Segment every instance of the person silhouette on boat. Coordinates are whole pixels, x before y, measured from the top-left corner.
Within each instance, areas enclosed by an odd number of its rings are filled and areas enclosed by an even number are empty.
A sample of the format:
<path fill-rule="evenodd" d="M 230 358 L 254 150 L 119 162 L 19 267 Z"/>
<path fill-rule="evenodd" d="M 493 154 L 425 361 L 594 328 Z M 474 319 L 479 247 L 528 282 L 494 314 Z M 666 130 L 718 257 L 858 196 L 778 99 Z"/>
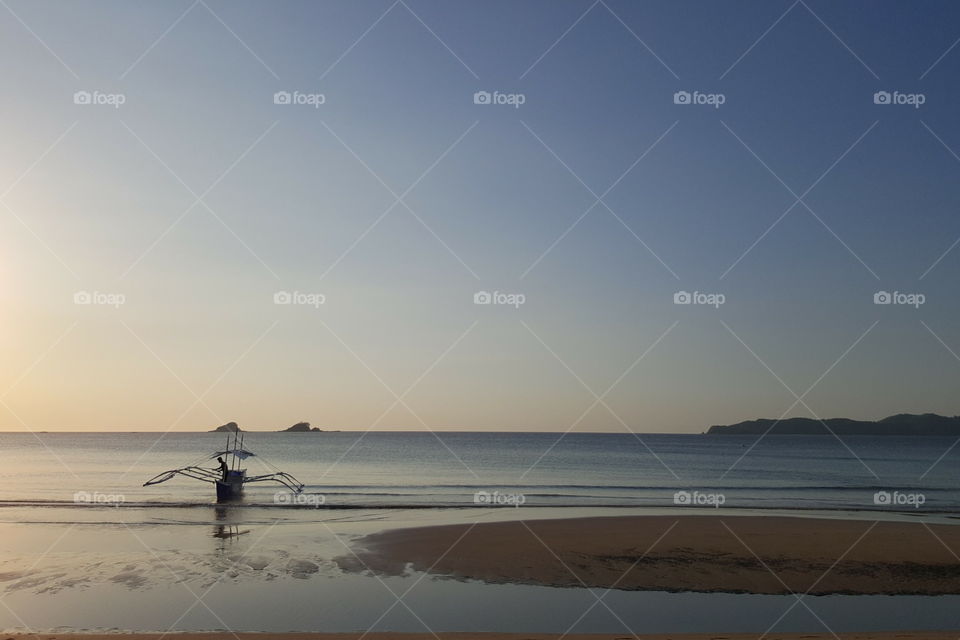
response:
<path fill-rule="evenodd" d="M 222 457 L 218 457 L 217 459 L 219 463 L 219 469 L 222 475 L 222 481 L 226 482 L 228 474 L 229 469 L 228 464 L 224 461 Z"/>

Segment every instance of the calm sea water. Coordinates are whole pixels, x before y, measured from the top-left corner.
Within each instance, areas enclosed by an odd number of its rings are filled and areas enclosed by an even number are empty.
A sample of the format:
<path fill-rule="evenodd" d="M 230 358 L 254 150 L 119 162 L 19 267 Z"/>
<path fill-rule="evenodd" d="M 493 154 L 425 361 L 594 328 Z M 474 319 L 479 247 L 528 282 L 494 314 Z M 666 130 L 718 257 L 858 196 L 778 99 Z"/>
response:
<path fill-rule="evenodd" d="M 322 501 L 326 507 L 454 507 L 489 506 L 489 502 L 520 500 L 528 506 L 672 506 L 677 502 L 711 504 L 722 499 L 724 507 L 794 509 L 869 509 L 936 512 L 956 511 L 960 506 L 960 448 L 952 438 L 846 437 L 841 441 L 831 436 L 769 436 L 760 440 L 751 436 L 670 435 L 515 433 L 344 432 L 293 434 L 247 433 L 245 446 L 259 455 L 246 462 L 249 474 L 270 473 L 275 467 L 293 474 L 306 485 L 307 507 Z M 209 504 L 213 499 L 213 486 L 181 477 L 149 488 L 141 484 L 163 470 L 199 462 L 214 467 L 208 456 L 225 445 L 224 434 L 142 433 L 4 433 L 0 435 L 0 503 L 73 504 L 77 494 L 103 500 L 118 496 L 127 505 Z M 248 487 L 244 504 L 291 506 L 272 484 Z"/>

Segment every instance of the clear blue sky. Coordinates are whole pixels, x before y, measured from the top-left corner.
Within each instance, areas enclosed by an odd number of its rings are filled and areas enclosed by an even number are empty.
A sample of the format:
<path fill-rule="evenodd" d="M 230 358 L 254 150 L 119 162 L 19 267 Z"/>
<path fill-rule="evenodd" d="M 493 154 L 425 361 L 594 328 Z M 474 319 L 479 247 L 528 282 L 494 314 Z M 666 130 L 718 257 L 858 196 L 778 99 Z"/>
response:
<path fill-rule="evenodd" d="M 0 11 L 2 78 L 0 165 L 0 429 L 197 429 L 233 419 L 250 428 L 282 427 L 303 419 L 330 428 L 699 431 L 712 424 L 780 415 L 875 418 L 898 412 L 960 413 L 960 328 L 956 287 L 960 263 L 960 176 L 960 45 L 960 6 L 951 2 L 442 2 L 418 0 L 363 2 L 33 2 L 10 0 Z M 678 291 L 723 294 L 721 307 L 673 304 Z M 873 304 L 877 291 L 924 294 L 922 306 Z M 522 306 L 473 304 L 477 291 L 523 294 Z M 523 105 L 475 104 L 474 93 L 522 94 Z M 274 93 L 323 94 L 323 104 L 274 104 Z M 722 95 L 723 105 L 675 104 L 677 92 Z M 283 291 L 318 295 L 323 305 L 273 303 Z M 922 96 L 923 104 L 875 104 L 875 92 Z M 79 91 L 122 104 L 74 104 Z M 91 293 L 92 304 L 76 304 L 77 292 Z"/>

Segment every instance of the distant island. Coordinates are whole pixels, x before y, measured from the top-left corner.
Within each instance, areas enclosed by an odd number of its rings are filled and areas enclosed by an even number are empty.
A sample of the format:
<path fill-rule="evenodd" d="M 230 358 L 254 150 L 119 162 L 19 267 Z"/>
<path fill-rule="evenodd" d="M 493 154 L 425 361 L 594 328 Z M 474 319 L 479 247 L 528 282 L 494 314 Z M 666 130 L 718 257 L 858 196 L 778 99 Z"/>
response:
<path fill-rule="evenodd" d="M 296 432 L 300 433 L 311 432 L 318 432 L 322 431 L 318 428 L 314 427 L 311 428 L 310 422 L 299 422 L 286 429 L 280 431 L 283 432 Z"/>
<path fill-rule="evenodd" d="M 823 435 L 832 432 L 838 435 L 881 435 L 904 436 L 960 436 L 960 416 L 949 417 L 931 413 L 924 414 L 896 414 L 877 421 L 866 421 L 841 418 L 832 418 L 821 421 L 808 418 L 791 418 L 778 421 L 771 419 L 759 419 L 728 425 L 719 425 L 711 426 L 706 433 L 712 435 L 759 435 L 767 433 L 774 435 Z"/>
<path fill-rule="evenodd" d="M 299 422 L 285 429 L 278 430 L 281 433 L 313 433 L 322 432 L 323 430 L 311 426 L 309 422 Z M 210 432 L 220 433 L 229 432 L 227 433 L 246 432 L 240 428 L 236 422 L 230 422 L 211 430 Z"/>
<path fill-rule="evenodd" d="M 243 431 L 236 422 L 229 422 L 214 429 L 210 432 L 239 432 Z"/>

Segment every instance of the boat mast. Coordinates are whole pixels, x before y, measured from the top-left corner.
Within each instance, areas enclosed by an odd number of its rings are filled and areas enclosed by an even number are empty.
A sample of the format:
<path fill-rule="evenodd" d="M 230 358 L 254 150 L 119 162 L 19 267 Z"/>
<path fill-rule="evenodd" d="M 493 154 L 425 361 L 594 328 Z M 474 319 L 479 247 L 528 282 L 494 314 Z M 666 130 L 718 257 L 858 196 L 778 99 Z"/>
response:
<path fill-rule="evenodd" d="M 242 449 L 243 445 L 243 434 L 239 430 L 234 433 L 233 461 L 233 469 L 236 470 L 239 468 L 239 458 L 237 454 L 238 446 L 239 441 L 239 448 Z"/>

